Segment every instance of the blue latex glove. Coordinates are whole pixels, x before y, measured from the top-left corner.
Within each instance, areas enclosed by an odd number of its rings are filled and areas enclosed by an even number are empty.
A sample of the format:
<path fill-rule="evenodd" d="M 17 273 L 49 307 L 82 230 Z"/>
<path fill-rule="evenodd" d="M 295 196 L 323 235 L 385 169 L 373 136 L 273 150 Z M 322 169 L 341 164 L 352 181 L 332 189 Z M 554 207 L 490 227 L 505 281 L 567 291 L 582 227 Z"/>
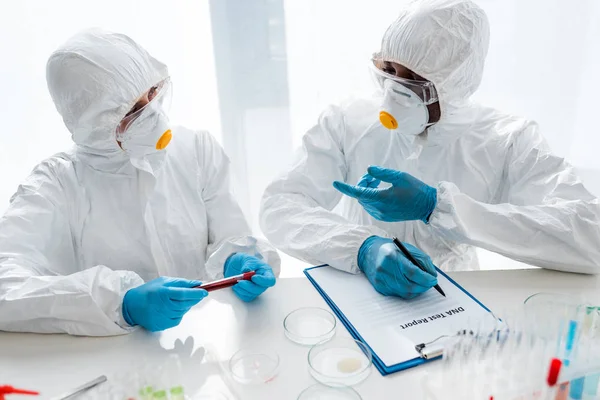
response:
<path fill-rule="evenodd" d="M 124 297 L 122 308 L 124 319 L 129 325 L 139 325 L 150 331 L 161 331 L 178 325 L 187 311 L 207 296 L 208 292 L 202 289 L 193 289 L 202 283 L 198 281 L 164 277 L 160 277 L 127 291 Z"/>
<path fill-rule="evenodd" d="M 251 281 L 242 281 L 233 286 L 232 290 L 242 301 L 249 302 L 255 299 L 267 289 L 275 285 L 276 281 L 272 268 L 263 261 L 253 256 L 241 253 L 236 253 L 229 257 L 225 263 L 224 272 L 224 276 L 228 277 L 241 274 L 245 272 L 254 271 L 257 273 L 251 278 Z"/>
<path fill-rule="evenodd" d="M 346 195 L 357 199 L 363 208 L 373 217 L 378 220 L 389 222 L 420 220 L 427 223 L 437 203 L 437 190 L 407 173 L 370 165 L 367 174 L 362 177 L 356 187 L 336 180 L 333 185 L 337 190 Z M 392 183 L 390 187 L 382 189 L 378 188 L 381 182 Z"/>
<path fill-rule="evenodd" d="M 376 236 L 372 236 L 363 242 L 358 252 L 358 265 L 376 290 L 383 295 L 392 295 L 407 299 L 413 298 L 437 284 L 437 272 L 429 256 L 417 248 L 407 243 L 403 243 L 412 256 L 428 271 L 426 273 L 411 263 L 395 245 L 392 240 Z"/>

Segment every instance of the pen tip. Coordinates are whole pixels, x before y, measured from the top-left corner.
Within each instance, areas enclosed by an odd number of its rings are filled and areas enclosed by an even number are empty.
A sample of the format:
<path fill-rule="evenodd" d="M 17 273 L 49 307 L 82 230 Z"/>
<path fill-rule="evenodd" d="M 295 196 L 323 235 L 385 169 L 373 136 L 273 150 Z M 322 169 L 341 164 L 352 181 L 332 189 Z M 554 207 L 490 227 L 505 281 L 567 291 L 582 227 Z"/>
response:
<path fill-rule="evenodd" d="M 438 284 L 437 286 L 436 284 L 435 288 L 442 296 L 446 297 L 445 293 Z"/>

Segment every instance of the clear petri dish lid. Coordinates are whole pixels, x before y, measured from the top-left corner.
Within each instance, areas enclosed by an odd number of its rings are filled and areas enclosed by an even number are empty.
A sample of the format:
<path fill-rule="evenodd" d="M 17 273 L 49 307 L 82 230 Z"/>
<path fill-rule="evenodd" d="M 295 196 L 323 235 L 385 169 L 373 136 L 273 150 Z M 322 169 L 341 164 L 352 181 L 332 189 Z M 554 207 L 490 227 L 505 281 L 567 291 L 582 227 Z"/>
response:
<path fill-rule="evenodd" d="M 306 307 L 297 309 L 289 313 L 284 320 L 283 324 L 286 337 L 292 341 L 299 344 L 311 346 L 330 339 L 334 336 L 337 322 L 335 316 L 329 311 L 321 308 L 313 307 Z"/>
<path fill-rule="evenodd" d="M 359 383 L 368 377 L 372 368 L 372 354 L 368 347 L 362 342 L 346 337 L 337 337 L 330 340 L 319 343 L 313 346 L 310 350 L 308 356 L 309 371 L 316 380 L 326 385 L 340 385 L 351 386 Z"/>
<path fill-rule="evenodd" d="M 355 390 L 350 387 L 345 386 L 325 385 L 318 383 L 311 386 L 302 391 L 298 397 L 298 400 L 361 400 L 362 398 Z"/>
<path fill-rule="evenodd" d="M 279 371 L 280 359 L 276 351 L 270 349 L 258 348 L 245 348 L 238 351 L 230 358 L 229 367 L 232 377 L 238 382 L 244 384 L 259 384 L 268 383 L 276 377 Z"/>
<path fill-rule="evenodd" d="M 229 400 L 228 396 L 221 392 L 211 392 L 208 394 L 200 394 L 195 396 L 190 399 L 192 400 Z"/>

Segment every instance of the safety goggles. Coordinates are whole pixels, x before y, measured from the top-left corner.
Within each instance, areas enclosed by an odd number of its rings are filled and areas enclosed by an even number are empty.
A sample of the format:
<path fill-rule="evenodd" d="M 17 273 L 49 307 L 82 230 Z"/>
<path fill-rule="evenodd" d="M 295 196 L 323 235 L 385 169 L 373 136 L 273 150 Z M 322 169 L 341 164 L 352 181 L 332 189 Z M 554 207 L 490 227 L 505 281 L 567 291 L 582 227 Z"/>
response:
<path fill-rule="evenodd" d="M 384 60 L 376 55 L 371 59 L 370 66 L 370 70 L 375 81 L 378 86 L 383 89 L 385 80 L 391 80 L 396 82 L 410 90 L 420 97 L 426 105 L 434 103 L 438 101 L 438 95 L 433 83 L 426 81 L 411 80 L 398 77 L 384 72 L 381 68 L 384 64 Z"/>
<path fill-rule="evenodd" d="M 137 101 L 133 108 L 123 117 L 116 130 L 118 136 L 124 134 L 136 119 L 149 110 L 160 108 L 165 111 L 169 110 L 172 92 L 170 79 L 167 78 L 153 86 L 142 96 Z M 142 102 L 146 103 L 141 107 L 137 109 L 137 104 Z"/>

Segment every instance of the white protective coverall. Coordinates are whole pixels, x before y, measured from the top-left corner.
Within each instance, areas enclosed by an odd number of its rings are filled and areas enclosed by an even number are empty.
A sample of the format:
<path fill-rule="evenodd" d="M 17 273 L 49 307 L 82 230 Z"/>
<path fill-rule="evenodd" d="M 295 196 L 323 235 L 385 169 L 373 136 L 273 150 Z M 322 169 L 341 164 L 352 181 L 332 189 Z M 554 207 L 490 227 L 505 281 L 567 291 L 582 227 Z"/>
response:
<path fill-rule="evenodd" d="M 598 273 L 600 262 L 600 208 L 598 200 L 588 192 L 569 164 L 551 153 L 535 122 L 470 103 L 469 98 L 480 85 L 489 41 L 489 25 L 484 11 L 469 0 L 421 0 L 408 5 L 386 31 L 382 40 L 381 59 L 401 64 L 433 83 L 440 96 L 441 120 L 416 138 L 385 129 L 378 120 L 381 96 L 329 107 L 320 117 L 317 124 L 306 133 L 296 159 L 291 168 L 267 187 L 262 201 L 260 223 L 265 236 L 279 249 L 313 264 L 326 263 L 336 268 L 357 273 L 357 253 L 364 240 L 373 235 L 398 238 L 414 245 L 430 255 L 436 265 L 444 270 L 478 269 L 474 245 L 529 264 L 558 270 L 588 273 Z M 331 186 L 335 180 L 355 185 L 371 164 L 406 172 L 438 189 L 438 202 L 427 225 L 420 221 L 392 223 L 374 220 L 355 200 L 342 195 Z"/>
<path fill-rule="evenodd" d="M 0 331 L 61 332 L 77 335 L 110 335 L 126 333 L 131 329 L 122 317 L 122 297 L 130 289 L 159 276 L 170 276 L 207 281 L 223 277 L 224 262 L 234 251 L 262 257 L 278 274 L 280 261 L 275 249 L 251 236 L 249 227 L 229 187 L 229 160 L 220 146 L 209 133 L 192 131 L 181 127 L 172 127 L 173 138 L 168 148 L 135 161 L 136 165 L 147 165 L 144 171 L 133 166 L 134 161 L 119 146 L 116 140 L 116 127 L 140 95 L 168 76 L 168 69 L 127 36 L 98 30 L 89 30 L 74 36 L 50 56 L 47 66 L 47 79 L 50 93 L 75 143 L 73 150 L 52 156 L 38 165 L 12 198 L 9 208 L 0 220 Z"/>

